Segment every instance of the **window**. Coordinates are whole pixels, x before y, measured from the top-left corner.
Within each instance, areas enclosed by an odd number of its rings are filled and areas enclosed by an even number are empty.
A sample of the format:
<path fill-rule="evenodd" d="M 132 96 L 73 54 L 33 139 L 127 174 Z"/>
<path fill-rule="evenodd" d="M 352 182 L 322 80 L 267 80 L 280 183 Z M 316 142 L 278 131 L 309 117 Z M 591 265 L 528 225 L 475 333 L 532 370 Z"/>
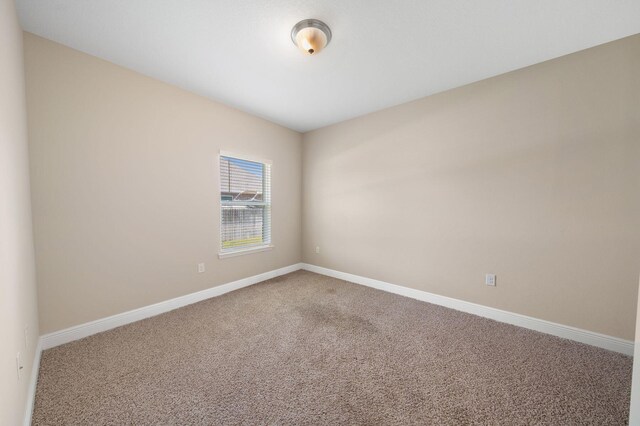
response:
<path fill-rule="evenodd" d="M 220 191 L 221 211 L 221 248 L 220 257 L 264 249 L 271 247 L 271 163 L 266 161 L 255 161 L 228 155 L 220 154 L 220 167 L 221 187 Z"/>

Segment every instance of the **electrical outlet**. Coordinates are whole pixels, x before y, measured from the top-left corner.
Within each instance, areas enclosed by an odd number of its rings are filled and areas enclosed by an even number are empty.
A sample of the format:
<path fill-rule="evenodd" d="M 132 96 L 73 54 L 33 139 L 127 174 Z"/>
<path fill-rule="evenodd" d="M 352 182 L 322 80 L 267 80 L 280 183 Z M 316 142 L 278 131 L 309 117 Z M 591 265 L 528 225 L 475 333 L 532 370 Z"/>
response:
<path fill-rule="evenodd" d="M 19 351 L 16 356 L 16 362 L 18 381 L 20 381 L 22 377 L 23 367 L 24 369 L 24 367 L 22 363 L 21 354 Z"/>
<path fill-rule="evenodd" d="M 199 263 L 197 267 L 198 274 L 199 273 L 204 273 L 205 271 L 205 263 Z"/>
<path fill-rule="evenodd" d="M 496 275 L 494 274 L 486 274 L 485 279 L 485 284 L 489 286 L 496 286 Z"/>
<path fill-rule="evenodd" d="M 26 349 L 28 349 L 29 345 L 29 327 L 27 324 L 24 328 L 25 350 Z"/>
<path fill-rule="evenodd" d="M 320 247 L 318 246 L 316 246 L 315 250 L 316 254 L 319 254 L 320 252 Z"/>

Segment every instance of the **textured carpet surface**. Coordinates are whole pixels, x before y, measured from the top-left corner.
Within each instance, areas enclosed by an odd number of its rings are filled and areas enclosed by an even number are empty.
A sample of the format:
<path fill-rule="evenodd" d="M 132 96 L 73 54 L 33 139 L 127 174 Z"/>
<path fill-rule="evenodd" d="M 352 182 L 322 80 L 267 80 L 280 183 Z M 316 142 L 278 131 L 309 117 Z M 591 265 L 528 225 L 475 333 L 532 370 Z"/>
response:
<path fill-rule="evenodd" d="M 632 359 L 622 355 L 304 271 L 300 271 L 43 352 L 33 419 L 35 425 L 77 425 L 156 424 L 160 425 L 247 424 L 484 424 L 626 425 L 629 406 Z"/>

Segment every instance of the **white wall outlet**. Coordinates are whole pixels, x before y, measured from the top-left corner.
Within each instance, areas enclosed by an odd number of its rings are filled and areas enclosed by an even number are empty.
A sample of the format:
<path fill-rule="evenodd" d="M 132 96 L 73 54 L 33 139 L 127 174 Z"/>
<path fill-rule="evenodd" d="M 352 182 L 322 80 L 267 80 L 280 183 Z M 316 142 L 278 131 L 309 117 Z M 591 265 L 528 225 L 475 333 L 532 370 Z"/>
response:
<path fill-rule="evenodd" d="M 496 286 L 496 275 L 494 274 L 486 274 L 485 279 L 485 284 L 489 286 Z"/>
<path fill-rule="evenodd" d="M 316 254 L 319 254 L 320 252 L 320 247 L 318 246 L 316 246 L 315 250 Z"/>
<path fill-rule="evenodd" d="M 204 273 L 205 271 L 205 263 L 200 263 L 197 265 L 197 269 L 198 273 Z"/>
<path fill-rule="evenodd" d="M 23 367 L 24 369 L 24 367 L 22 363 L 21 353 L 19 351 L 16 356 L 16 362 L 18 381 L 20 381 L 22 377 Z"/>
<path fill-rule="evenodd" d="M 24 330 L 25 348 L 26 349 L 28 349 L 29 345 L 29 326 L 27 325 L 25 325 Z"/>

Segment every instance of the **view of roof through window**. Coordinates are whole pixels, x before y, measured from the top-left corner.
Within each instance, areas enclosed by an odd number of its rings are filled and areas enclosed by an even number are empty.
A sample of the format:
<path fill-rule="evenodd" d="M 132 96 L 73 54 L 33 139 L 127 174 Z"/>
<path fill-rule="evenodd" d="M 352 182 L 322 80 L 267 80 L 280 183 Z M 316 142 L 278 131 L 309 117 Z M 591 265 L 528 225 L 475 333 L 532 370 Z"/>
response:
<path fill-rule="evenodd" d="M 264 169 L 264 165 L 261 163 L 235 158 L 222 156 L 220 161 L 221 175 L 221 196 L 223 201 L 263 201 Z"/>

